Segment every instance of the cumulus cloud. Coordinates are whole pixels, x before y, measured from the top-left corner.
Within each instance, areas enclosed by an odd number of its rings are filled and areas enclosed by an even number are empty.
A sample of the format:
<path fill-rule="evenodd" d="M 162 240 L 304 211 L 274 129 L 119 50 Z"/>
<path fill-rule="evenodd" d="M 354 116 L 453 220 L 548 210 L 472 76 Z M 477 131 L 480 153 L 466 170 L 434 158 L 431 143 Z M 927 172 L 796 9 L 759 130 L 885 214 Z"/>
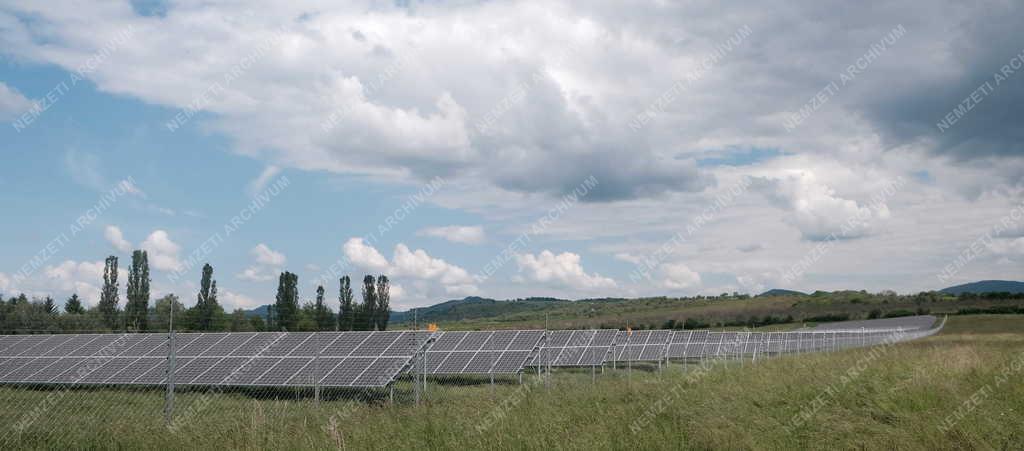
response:
<path fill-rule="evenodd" d="M 350 238 L 343 246 L 343 253 L 352 263 L 360 267 L 377 272 L 386 271 L 390 266 L 386 258 L 373 247 L 365 243 L 362 238 Z"/>
<path fill-rule="evenodd" d="M 664 276 L 662 284 L 665 288 L 672 290 L 680 290 L 690 288 L 701 285 L 701 276 L 684 264 L 674 263 L 670 264 L 665 264 L 660 266 L 660 270 Z"/>
<path fill-rule="evenodd" d="M 870 207 L 851 199 L 841 197 L 833 188 L 818 180 L 813 172 L 802 171 L 780 178 L 760 178 L 755 181 L 754 186 L 787 212 L 786 220 L 796 227 L 805 239 L 813 241 L 859 238 L 879 230 L 883 222 L 891 216 L 886 202 L 878 202 Z"/>
<path fill-rule="evenodd" d="M 356 266 L 376 272 L 386 273 L 394 278 L 409 278 L 422 281 L 432 281 L 440 284 L 446 294 L 454 295 L 459 294 L 474 294 L 478 292 L 478 288 L 473 277 L 464 269 L 439 258 L 432 257 L 423 249 L 412 250 L 404 244 L 400 243 L 395 246 L 393 256 L 390 262 L 372 246 L 368 245 L 360 238 L 350 238 L 343 247 L 344 256 Z"/>
<path fill-rule="evenodd" d="M 227 290 L 222 290 L 219 294 L 221 301 L 226 308 L 226 310 L 243 309 L 252 309 L 260 306 L 262 303 L 246 295 Z"/>
<path fill-rule="evenodd" d="M 254 258 L 255 264 L 244 269 L 237 277 L 243 280 L 256 281 L 256 282 L 273 280 L 281 270 L 287 260 L 284 254 L 273 250 L 263 243 L 259 243 L 250 250 L 250 255 Z"/>
<path fill-rule="evenodd" d="M 159 270 L 170 271 L 178 271 L 182 267 L 182 263 L 179 257 L 181 247 L 171 239 L 168 233 L 163 230 L 154 230 L 141 244 L 141 248 L 147 251 L 148 255 L 149 261 L 153 267 Z"/>
<path fill-rule="evenodd" d="M 416 234 L 420 236 L 431 236 L 445 239 L 452 242 L 468 244 L 478 244 L 483 242 L 485 238 L 485 234 L 482 226 L 468 226 L 450 225 L 452 226 L 433 227 L 421 229 Z"/>
<path fill-rule="evenodd" d="M 581 257 L 577 254 L 569 252 L 564 252 L 557 255 L 547 249 L 538 254 L 520 254 L 515 257 L 521 272 L 525 273 L 527 279 L 543 283 L 549 283 L 581 290 L 595 290 L 615 288 L 618 284 L 612 279 L 595 274 L 589 274 L 585 272 L 581 264 Z"/>
<path fill-rule="evenodd" d="M 471 285 L 474 279 L 462 268 L 448 263 L 442 259 L 434 258 L 421 249 L 412 251 L 405 245 L 400 243 L 396 245 L 393 258 L 392 270 L 396 276 L 409 276 L 422 279 L 431 279 L 439 281 L 446 286 L 455 285 Z"/>
<path fill-rule="evenodd" d="M 112 225 L 105 228 L 104 235 L 108 242 L 112 245 L 119 251 L 128 253 L 132 251 L 132 246 L 130 242 L 125 239 L 122 232 L 119 227 L 113 226 Z"/>
<path fill-rule="evenodd" d="M 260 243 L 251 250 L 251 255 L 253 255 L 257 263 L 272 266 L 283 266 L 286 261 L 285 255 L 271 249 L 264 243 Z"/>
<path fill-rule="evenodd" d="M 93 261 L 95 262 L 67 260 L 57 264 L 44 267 L 39 276 L 26 281 L 27 286 L 22 289 L 51 295 L 77 293 L 87 305 L 93 305 L 98 302 L 103 281 L 104 261 Z M 124 267 L 119 267 L 118 274 L 120 284 L 123 290 L 128 275 Z"/>

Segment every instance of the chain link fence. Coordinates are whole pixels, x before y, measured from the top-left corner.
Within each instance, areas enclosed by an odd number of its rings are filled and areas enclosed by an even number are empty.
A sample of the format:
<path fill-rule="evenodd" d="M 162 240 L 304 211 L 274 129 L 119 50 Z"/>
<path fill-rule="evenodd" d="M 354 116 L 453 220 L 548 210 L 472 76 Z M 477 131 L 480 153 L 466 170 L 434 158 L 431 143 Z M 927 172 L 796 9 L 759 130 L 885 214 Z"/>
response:
<path fill-rule="evenodd" d="M 269 424 L 281 418 L 314 412 L 329 433 L 363 409 L 479 403 L 495 405 L 489 418 L 467 419 L 466 427 L 483 431 L 535 392 L 556 393 L 560 384 L 591 384 L 598 391 L 603 378 L 626 378 L 691 369 L 719 363 L 747 365 L 782 355 L 836 351 L 916 339 L 938 333 L 946 320 L 940 323 L 903 327 L 804 329 L 786 331 L 634 330 L 628 329 L 445 331 L 404 330 L 368 332 L 238 332 L 78 333 L 72 334 L 26 333 L 0 336 L 0 448 L 110 447 L 110 443 L 95 443 L 97 430 L 111 434 L 129 431 L 136 436 L 208 436 L 229 433 L 240 424 Z"/>

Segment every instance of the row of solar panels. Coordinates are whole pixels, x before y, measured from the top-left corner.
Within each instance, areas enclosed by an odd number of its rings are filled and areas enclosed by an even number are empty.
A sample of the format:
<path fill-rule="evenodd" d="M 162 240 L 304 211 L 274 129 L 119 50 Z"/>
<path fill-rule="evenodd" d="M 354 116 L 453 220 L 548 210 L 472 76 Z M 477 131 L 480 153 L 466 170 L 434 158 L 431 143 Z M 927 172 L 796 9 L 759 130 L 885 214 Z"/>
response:
<path fill-rule="evenodd" d="M 447 332 L 403 331 L 369 332 L 343 332 L 189 333 L 176 335 L 174 382 L 182 385 L 296 386 L 381 387 L 389 384 L 406 369 L 431 374 L 517 374 L 528 366 L 596 366 L 611 362 L 654 361 L 735 355 L 772 354 L 875 344 L 885 339 L 891 332 L 789 332 L 769 333 L 747 332 L 669 331 L 566 330 L 562 331 L 510 330 L 502 331 Z M 166 384 L 168 341 L 166 334 L 84 334 L 80 335 L 30 335 L 0 336 L 0 383 Z"/>

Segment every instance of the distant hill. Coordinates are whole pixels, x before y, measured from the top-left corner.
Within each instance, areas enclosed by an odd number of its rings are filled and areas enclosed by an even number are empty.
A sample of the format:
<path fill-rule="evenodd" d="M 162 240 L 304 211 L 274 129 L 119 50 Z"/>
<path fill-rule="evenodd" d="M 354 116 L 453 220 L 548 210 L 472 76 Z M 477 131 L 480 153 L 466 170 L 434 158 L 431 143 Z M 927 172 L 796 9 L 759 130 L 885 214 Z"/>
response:
<path fill-rule="evenodd" d="M 254 309 L 246 310 L 245 313 L 247 317 L 254 317 L 258 316 L 264 318 L 265 321 L 268 317 L 269 309 L 272 305 L 263 305 Z"/>
<path fill-rule="evenodd" d="M 539 297 L 508 300 L 503 301 L 481 297 L 472 296 L 461 299 L 451 300 L 427 307 L 420 308 L 417 312 L 409 311 L 392 311 L 389 322 L 395 323 L 412 322 L 415 317 L 420 323 L 429 322 L 453 321 L 493 317 L 511 313 L 519 313 L 540 310 L 572 301 L 554 298 L 545 298 Z M 263 305 L 245 312 L 247 317 L 259 316 L 267 319 L 270 305 Z"/>
<path fill-rule="evenodd" d="M 568 304 L 573 301 L 554 298 L 530 298 L 501 301 L 493 299 L 473 296 L 461 299 L 448 301 L 428 307 L 421 308 L 416 311 L 392 312 L 390 321 L 395 323 L 412 322 L 414 317 L 421 323 L 487 318 L 516 313 L 521 313 L 540 310 L 561 304 Z"/>
<path fill-rule="evenodd" d="M 807 296 L 807 294 L 802 292 L 792 290 L 780 289 L 772 289 L 760 294 L 755 297 L 763 297 L 786 296 Z"/>
<path fill-rule="evenodd" d="M 939 290 L 943 293 L 956 295 L 964 293 L 1013 293 L 1017 294 L 1024 293 L 1024 282 L 991 280 L 987 280 L 959 285 Z"/>

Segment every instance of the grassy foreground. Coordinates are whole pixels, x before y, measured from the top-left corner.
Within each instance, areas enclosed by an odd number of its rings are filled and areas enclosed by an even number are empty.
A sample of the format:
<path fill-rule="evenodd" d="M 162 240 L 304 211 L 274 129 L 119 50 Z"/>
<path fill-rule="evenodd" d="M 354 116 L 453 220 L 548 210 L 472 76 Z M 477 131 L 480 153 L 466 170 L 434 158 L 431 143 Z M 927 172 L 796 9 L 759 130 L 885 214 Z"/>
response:
<path fill-rule="evenodd" d="M 980 316 L 951 317 L 943 334 L 914 342 L 828 354 L 788 356 L 753 364 L 732 362 L 707 368 L 671 366 L 665 372 L 607 370 L 593 383 L 589 372 L 556 372 L 546 387 L 528 375 L 522 384 L 459 386 L 430 384 L 430 401 L 423 405 L 328 401 L 317 406 L 308 400 L 258 400 L 243 394 L 180 393 L 175 430 L 163 426 L 161 391 L 68 391 L 56 402 L 45 400 L 53 391 L 1 388 L 0 397 L 0 449 L 413 449 L 546 449 L 652 449 L 1021 449 L 1024 438 L 1024 321 L 1020 316 Z M 34 407 L 53 403 L 19 433 L 12 427 Z"/>

